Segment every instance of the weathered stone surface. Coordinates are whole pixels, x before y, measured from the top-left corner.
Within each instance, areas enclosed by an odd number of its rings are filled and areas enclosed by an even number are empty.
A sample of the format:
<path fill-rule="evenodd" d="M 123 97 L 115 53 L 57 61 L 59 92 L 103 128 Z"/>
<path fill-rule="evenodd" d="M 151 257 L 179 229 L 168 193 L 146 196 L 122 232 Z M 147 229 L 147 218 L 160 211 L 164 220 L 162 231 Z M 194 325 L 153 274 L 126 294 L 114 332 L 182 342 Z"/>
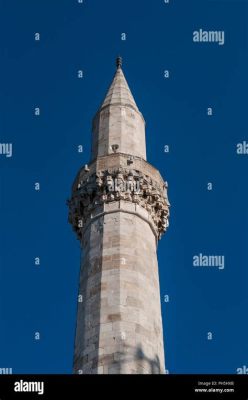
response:
<path fill-rule="evenodd" d="M 101 233 L 94 228 L 95 221 L 90 224 L 84 233 L 84 237 L 88 237 L 87 259 L 82 266 L 80 289 L 80 293 L 86 293 L 83 305 L 79 311 L 77 329 L 75 353 L 75 372 L 79 370 L 85 370 L 85 363 L 88 371 L 92 353 L 96 354 L 92 344 L 101 349 L 102 353 L 97 364 L 95 355 L 95 363 L 92 367 L 103 365 L 118 361 L 120 365 L 109 368 L 108 373 L 112 373 L 116 369 L 121 373 L 133 373 L 136 364 L 138 373 L 151 373 L 155 370 L 163 373 L 164 367 L 162 331 L 158 273 L 156 257 L 156 239 L 149 225 L 137 216 L 117 212 L 112 214 L 105 214 L 101 219 L 104 227 L 109 227 Z M 111 241 L 101 247 L 112 226 L 118 227 L 120 246 L 112 248 Z M 130 257 L 130 263 L 126 262 L 124 270 L 121 259 L 128 259 L 128 252 L 134 248 L 139 250 Z M 96 259 L 101 269 L 100 275 L 93 275 L 92 265 Z M 107 267 L 114 259 L 114 264 L 110 267 L 116 272 L 110 276 Z M 88 358 L 80 351 L 85 348 L 89 348 Z M 109 249 L 112 256 L 102 256 Z M 96 240 L 89 240 L 93 235 Z M 121 240 L 124 235 L 125 241 Z M 125 225 L 125 229 L 121 228 Z"/>
<path fill-rule="evenodd" d="M 117 151 L 131 155 L 136 155 L 146 159 L 145 130 L 145 121 L 137 106 L 131 93 L 123 73 L 121 69 L 118 69 L 104 101 L 93 120 L 93 125 L 92 129 L 93 133 L 92 156 L 92 159 L 106 155 L 111 154 L 115 151 L 113 146 L 118 146 Z"/>
<path fill-rule="evenodd" d="M 82 169 L 82 173 L 78 175 L 73 187 L 73 194 L 69 203 L 70 209 L 69 220 L 73 226 L 80 240 L 82 237 L 82 228 L 89 219 L 97 218 L 101 214 L 119 209 L 129 213 L 139 213 L 140 217 L 148 220 L 152 228 L 159 239 L 168 227 L 169 207 L 169 202 L 167 196 L 167 183 L 163 181 L 159 174 L 154 178 L 150 170 L 150 175 L 145 174 L 142 170 L 133 169 L 127 167 L 123 168 L 117 166 L 99 171 L 92 167 L 86 172 Z M 96 226 L 95 229 L 102 229 L 102 226 Z"/>
<path fill-rule="evenodd" d="M 123 73 L 118 69 L 113 83 L 94 120 L 93 127 L 93 138 L 92 163 L 80 170 L 73 185 L 72 196 L 69 202 L 69 220 L 81 242 L 83 253 L 81 265 L 79 292 L 82 296 L 83 302 L 78 304 L 78 311 L 74 358 L 74 372 L 88 374 L 156 374 L 164 372 L 164 353 L 157 257 L 156 253 L 158 240 L 168 226 L 169 206 L 167 195 L 167 184 L 156 169 L 146 162 L 144 122 L 125 80 Z M 118 148 L 112 148 L 112 144 L 117 144 Z"/>

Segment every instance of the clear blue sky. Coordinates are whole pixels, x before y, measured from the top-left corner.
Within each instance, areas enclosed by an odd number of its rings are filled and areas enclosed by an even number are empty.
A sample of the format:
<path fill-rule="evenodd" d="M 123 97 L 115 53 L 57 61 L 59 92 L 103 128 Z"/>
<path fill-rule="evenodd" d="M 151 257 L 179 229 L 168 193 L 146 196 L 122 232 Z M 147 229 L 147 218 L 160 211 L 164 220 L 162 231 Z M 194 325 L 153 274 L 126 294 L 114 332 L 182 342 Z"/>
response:
<path fill-rule="evenodd" d="M 113 77 L 116 55 L 122 54 L 124 72 L 136 101 L 146 120 L 147 149 L 148 161 L 157 167 L 168 182 L 171 207 L 170 228 L 159 244 L 159 257 L 161 296 L 170 295 L 170 302 L 162 304 L 167 367 L 171 373 L 235 373 L 237 368 L 248 364 L 247 281 L 248 192 L 247 187 L 248 155 L 236 155 L 236 144 L 247 139 L 248 1 L 172 0 L 168 6 L 161 0 L 148 1 L 84 0 L 84 4 L 78 4 L 76 0 L 0 0 L 1 74 L 1 102 L 0 143 L 13 143 L 13 158 L 0 158 L 0 368 L 12 367 L 14 373 L 72 373 L 72 365 L 79 269 L 79 245 L 67 220 L 66 200 L 70 195 L 71 185 L 78 170 L 90 158 L 91 121 Z M 192 267 L 192 256 L 200 253 L 225 256 L 225 270 Z M 225 31 L 225 45 L 192 42 L 192 31 L 200 29 Z M 41 117 L 34 117 L 33 112 L 38 105 L 41 109 Z M 34 192 L 34 182 L 41 182 L 41 192 Z M 210 118 L 206 114 L 207 107 L 213 107 L 214 115 Z M 77 76 L 78 69 L 84 69 L 84 78 L 80 80 Z M 84 145 L 84 154 L 77 154 L 78 144 Z M 40 42 L 33 41 L 35 31 L 41 34 Z M 40 331 L 41 341 L 34 341 L 35 331 Z M 165 80 L 162 72 L 170 69 L 170 78 Z M 37 255 L 41 260 L 40 268 L 33 264 Z M 207 182 L 213 182 L 213 191 L 207 191 Z M 164 154 L 164 145 L 170 145 L 170 153 Z M 207 332 L 213 332 L 213 341 L 207 340 Z M 121 32 L 126 32 L 127 40 L 121 41 Z"/>

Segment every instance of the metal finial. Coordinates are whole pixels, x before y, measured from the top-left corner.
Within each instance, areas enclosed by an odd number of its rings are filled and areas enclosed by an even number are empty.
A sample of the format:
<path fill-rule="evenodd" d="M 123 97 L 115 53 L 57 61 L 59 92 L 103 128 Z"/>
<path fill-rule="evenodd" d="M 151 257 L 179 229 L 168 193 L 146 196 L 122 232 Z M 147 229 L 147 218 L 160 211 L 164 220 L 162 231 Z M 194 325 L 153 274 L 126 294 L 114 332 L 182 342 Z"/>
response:
<path fill-rule="evenodd" d="M 122 66 L 122 57 L 118 56 L 116 60 L 116 64 L 117 68 L 121 68 Z"/>

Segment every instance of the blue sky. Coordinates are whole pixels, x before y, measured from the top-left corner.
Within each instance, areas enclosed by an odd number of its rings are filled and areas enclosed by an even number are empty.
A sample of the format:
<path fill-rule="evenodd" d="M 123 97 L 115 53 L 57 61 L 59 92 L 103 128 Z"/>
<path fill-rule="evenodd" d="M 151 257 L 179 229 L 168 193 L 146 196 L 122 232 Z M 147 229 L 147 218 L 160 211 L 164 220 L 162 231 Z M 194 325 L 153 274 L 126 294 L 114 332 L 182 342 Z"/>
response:
<path fill-rule="evenodd" d="M 160 274 L 161 296 L 170 295 L 170 302 L 162 304 L 167 369 L 172 373 L 235 373 L 238 367 L 248 365 L 247 280 L 248 192 L 247 187 L 248 155 L 236 155 L 236 144 L 247 139 L 248 1 L 172 0 L 166 5 L 163 0 L 149 1 L 84 0 L 82 5 L 75 0 L 11 0 L 0 0 L 1 66 L 1 98 L 0 143 L 13 143 L 13 157 L 0 156 L 0 368 L 9 367 L 16 373 L 72 373 L 72 366 L 80 256 L 78 243 L 67 220 L 67 201 L 76 172 L 90 159 L 91 121 L 105 94 L 115 71 L 115 58 L 120 53 L 123 58 L 123 70 L 136 101 L 146 121 L 147 160 L 158 168 L 168 182 L 171 207 L 170 227 L 160 242 L 158 253 Z M 222 47 L 215 43 L 193 43 L 192 32 L 201 29 L 225 31 L 225 43 Z M 193 267 L 192 257 L 199 254 L 225 255 L 225 269 Z M 77 79 L 78 69 L 84 70 L 84 79 Z M 213 107 L 213 117 L 206 116 L 207 107 Z M 36 256 L 42 260 L 39 268 L 33 264 Z M 34 116 L 34 107 L 40 107 L 41 116 Z M 34 191 L 34 182 L 40 182 L 40 192 Z M 164 79 L 164 70 L 170 70 L 170 79 Z M 41 33 L 40 41 L 33 40 L 35 32 Z M 79 144 L 84 146 L 83 154 L 76 152 Z M 41 335 L 39 342 L 33 339 L 37 330 Z M 213 183 L 213 191 L 207 191 L 207 182 Z M 164 153 L 164 145 L 170 145 L 170 153 Z M 207 340 L 207 332 L 212 332 L 213 340 Z M 120 39 L 123 32 L 128 36 L 125 42 Z"/>

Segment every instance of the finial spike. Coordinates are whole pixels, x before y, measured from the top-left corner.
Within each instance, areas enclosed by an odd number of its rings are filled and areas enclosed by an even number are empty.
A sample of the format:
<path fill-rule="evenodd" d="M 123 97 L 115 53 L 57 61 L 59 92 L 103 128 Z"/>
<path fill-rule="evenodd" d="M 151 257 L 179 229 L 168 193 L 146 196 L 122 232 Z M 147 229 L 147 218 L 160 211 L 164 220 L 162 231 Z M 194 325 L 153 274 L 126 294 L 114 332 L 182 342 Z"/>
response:
<path fill-rule="evenodd" d="M 122 57 L 118 56 L 116 60 L 116 63 L 117 69 L 122 67 Z"/>

